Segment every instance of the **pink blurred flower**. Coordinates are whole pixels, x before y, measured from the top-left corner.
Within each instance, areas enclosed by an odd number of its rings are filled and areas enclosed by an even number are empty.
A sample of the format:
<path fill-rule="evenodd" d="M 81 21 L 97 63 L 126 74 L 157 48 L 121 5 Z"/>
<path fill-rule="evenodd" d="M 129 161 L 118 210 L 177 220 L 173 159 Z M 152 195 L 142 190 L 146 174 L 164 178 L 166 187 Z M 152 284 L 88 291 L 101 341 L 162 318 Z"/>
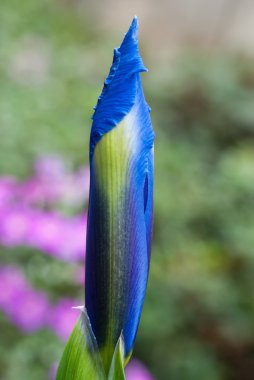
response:
<path fill-rule="evenodd" d="M 85 217 L 65 218 L 54 213 L 40 213 L 38 212 L 33 214 L 33 222 L 31 228 L 30 234 L 26 242 L 26 244 L 30 245 L 66 261 L 73 261 L 83 259 L 85 254 L 86 224 Z"/>
<path fill-rule="evenodd" d="M 0 210 L 3 206 L 4 207 L 11 202 L 15 194 L 16 182 L 14 178 L 10 177 L 1 177 L 0 180 Z"/>
<path fill-rule="evenodd" d="M 55 156 L 47 156 L 41 157 L 36 161 L 34 167 L 35 174 L 31 178 L 24 182 L 19 184 L 19 192 L 20 202 L 27 205 L 31 204 L 43 206 L 49 204 L 59 201 L 59 197 L 65 185 L 67 174 L 65 170 L 64 163 L 59 157 Z"/>
<path fill-rule="evenodd" d="M 73 174 L 67 171 L 63 161 L 57 156 L 40 157 L 35 164 L 35 175 L 20 186 L 21 197 L 26 204 L 40 204 L 40 205 L 57 203 L 69 206 L 78 207 L 82 206 L 84 202 L 88 197 L 89 187 L 89 169 L 86 167 L 80 169 L 75 173 Z"/>
<path fill-rule="evenodd" d="M 60 185 L 54 182 L 42 181 L 36 177 L 32 177 L 24 183 L 19 184 L 18 191 L 19 199 L 19 203 L 26 205 L 31 205 L 44 207 L 45 206 L 52 204 L 58 200 L 59 190 Z"/>
<path fill-rule="evenodd" d="M 0 308 L 10 320 L 13 323 L 21 330 L 28 332 L 32 332 L 45 327 L 52 329 L 62 340 L 67 340 L 68 337 L 79 315 L 79 311 L 71 308 L 79 303 L 78 302 L 70 299 L 61 299 L 56 306 L 50 304 L 46 294 L 40 291 L 31 288 L 21 271 L 14 267 L 9 266 L 7 267 L 0 267 L 0 281 L 1 285 L 0 290 Z"/>
<path fill-rule="evenodd" d="M 78 302 L 70 299 L 62 299 L 55 305 L 51 305 L 45 293 L 31 288 L 21 271 L 16 268 L 11 266 L 6 267 L 0 267 L 0 307 L 11 321 L 21 330 L 28 332 L 32 332 L 47 327 L 53 330 L 56 335 L 61 339 L 65 341 L 67 340 L 79 316 L 80 311 L 73 309 L 73 306 L 77 306 Z M 142 363 L 134 359 L 128 365 L 126 369 L 126 380 L 154 380 L 154 378 L 145 367 Z M 53 376 L 54 370 L 53 367 L 50 376 Z M 55 377 L 49 377 L 53 379 Z"/>
<path fill-rule="evenodd" d="M 26 244 L 33 246 L 49 253 L 53 253 L 58 251 L 58 246 L 62 238 L 64 240 L 66 224 L 64 218 L 53 213 L 33 212 L 33 219 L 29 236 L 27 238 Z"/>
<path fill-rule="evenodd" d="M 30 229 L 30 213 L 28 210 L 24 210 L 20 208 L 7 208 L 3 209 L 0 209 L 0 241 L 3 245 L 8 246 L 23 245 L 29 233 Z"/>
<path fill-rule="evenodd" d="M 154 378 L 146 368 L 141 362 L 133 358 L 126 368 L 126 380 L 155 380 Z"/>
<path fill-rule="evenodd" d="M 85 256 L 86 238 L 86 215 L 82 217 L 73 218 L 72 223 L 67 225 L 63 228 L 64 235 L 62 235 L 60 242 L 59 240 L 59 245 L 58 249 L 62 259 L 68 261 L 72 261 L 83 260 Z"/>
<path fill-rule="evenodd" d="M 32 290 L 33 289 L 28 289 L 18 294 L 15 300 L 12 304 L 7 313 L 12 321 L 22 330 L 27 332 L 31 332 L 39 329 L 45 326 L 45 322 L 47 319 L 47 315 L 49 311 L 49 304 L 46 295 L 41 292 Z"/>
<path fill-rule="evenodd" d="M 68 218 L 53 212 L 36 211 L 27 207 L 17 208 L 0 209 L 0 243 L 5 246 L 17 246 L 19 245 L 30 246 L 63 260 L 72 261 L 82 260 L 85 255 L 86 227 L 86 215 Z"/>
<path fill-rule="evenodd" d="M 51 310 L 51 314 L 49 318 L 49 325 L 54 332 L 63 340 L 66 341 L 68 338 L 79 316 L 80 311 L 74 309 L 71 307 L 75 306 L 74 301 L 69 299 L 63 299 Z"/>
<path fill-rule="evenodd" d="M 21 330 L 30 331 L 36 330 L 44 325 L 46 320 L 46 316 L 49 306 L 47 298 L 42 292 L 31 289 L 22 273 L 15 267 L 8 266 L 8 267 L 0 267 L 0 281 L 1 285 L 0 292 L 0 307 L 6 314 L 14 324 L 18 326 Z"/>
<path fill-rule="evenodd" d="M 68 171 L 63 161 L 58 156 L 46 156 L 38 159 L 35 164 L 34 174 L 28 179 L 22 182 L 17 181 L 14 177 L 4 177 L 0 178 L 0 208 L 4 207 L 8 204 L 19 206 L 23 205 L 26 206 L 46 207 L 60 205 L 65 206 L 69 206 L 76 209 L 82 207 L 88 198 L 89 188 L 89 169 L 85 167 L 80 168 L 75 174 Z"/>
<path fill-rule="evenodd" d="M 15 301 L 18 295 L 22 292 L 27 289 L 27 285 L 26 281 L 24 277 L 16 268 L 12 267 L 0 267 L 0 281 L 1 285 L 0 290 L 0 308 L 7 310 L 11 309 L 12 305 Z"/>
<path fill-rule="evenodd" d="M 50 155 L 52 156 L 43 156 L 39 157 L 35 163 L 34 168 L 35 173 L 38 178 L 49 180 L 54 180 L 63 178 L 66 174 L 66 169 L 63 161 L 59 156 L 55 155 Z"/>

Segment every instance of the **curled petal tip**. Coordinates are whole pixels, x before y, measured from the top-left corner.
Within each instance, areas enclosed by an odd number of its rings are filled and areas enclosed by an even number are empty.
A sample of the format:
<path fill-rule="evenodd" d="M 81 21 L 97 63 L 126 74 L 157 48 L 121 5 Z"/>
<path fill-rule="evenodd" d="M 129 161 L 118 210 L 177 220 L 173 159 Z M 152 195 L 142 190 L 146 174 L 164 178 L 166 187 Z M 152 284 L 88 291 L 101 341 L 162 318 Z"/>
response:
<path fill-rule="evenodd" d="M 104 135 L 116 126 L 130 111 L 134 104 L 138 89 L 139 72 L 148 72 L 143 63 L 139 52 L 138 43 L 138 18 L 135 16 L 128 31 L 125 36 L 122 43 L 119 48 L 114 49 L 113 62 L 108 77 L 106 78 L 102 92 L 98 99 L 97 105 L 94 108 L 95 111 L 92 117 L 93 121 L 90 142 L 90 158 L 92 158 L 95 147 L 97 143 L 102 137 Z"/>

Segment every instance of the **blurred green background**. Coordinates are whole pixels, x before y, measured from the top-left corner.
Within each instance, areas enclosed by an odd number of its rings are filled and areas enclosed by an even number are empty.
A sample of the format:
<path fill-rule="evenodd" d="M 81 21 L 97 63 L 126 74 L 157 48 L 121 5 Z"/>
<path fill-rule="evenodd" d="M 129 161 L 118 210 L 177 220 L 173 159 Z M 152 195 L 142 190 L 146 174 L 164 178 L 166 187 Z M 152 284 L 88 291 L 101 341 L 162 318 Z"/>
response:
<path fill-rule="evenodd" d="M 156 7 L 150 2 L 130 3 L 128 7 L 112 1 L 104 1 L 92 4 L 79 0 L 24 1 L 2 0 L 0 6 L 0 175 L 14 175 L 22 180 L 31 175 L 34 161 L 41 155 L 59 154 L 75 169 L 88 162 L 88 145 L 92 111 L 111 63 L 113 47 L 119 45 L 133 15 L 137 13 L 140 19 L 140 44 L 144 63 L 151 70 L 142 77 L 146 97 L 152 109 L 151 114 L 156 135 L 155 150 L 155 204 L 154 241 L 149 284 L 134 354 L 145 363 L 157 380 L 250 380 L 254 378 L 254 128 L 254 61 L 250 54 L 248 34 L 240 37 L 247 43 L 241 45 L 236 32 L 226 35 L 228 22 L 240 13 L 240 9 L 230 13 L 225 6 L 219 25 L 218 17 L 206 27 L 205 18 L 214 17 L 211 9 L 198 13 L 198 3 L 192 2 L 187 11 L 195 13 L 197 19 L 185 19 L 180 12 L 172 13 L 174 1 L 168 3 L 157 1 L 163 19 L 152 17 L 151 13 Z M 50 363 L 59 359 L 63 345 L 50 331 L 44 330 L 28 335 L 19 332 L 5 317 L 1 316 L 0 378 L 4 380 L 25 379 L 47 380 Z M 52 300 L 60 294 L 82 298 L 82 288 L 71 283 L 73 265 L 40 256 L 37 252 L 23 248 L 8 250 L 1 248 L 3 263 L 19 266 L 33 285 L 47 291 Z M 171 33 L 174 28 L 168 25 L 171 19 L 185 26 Z"/>

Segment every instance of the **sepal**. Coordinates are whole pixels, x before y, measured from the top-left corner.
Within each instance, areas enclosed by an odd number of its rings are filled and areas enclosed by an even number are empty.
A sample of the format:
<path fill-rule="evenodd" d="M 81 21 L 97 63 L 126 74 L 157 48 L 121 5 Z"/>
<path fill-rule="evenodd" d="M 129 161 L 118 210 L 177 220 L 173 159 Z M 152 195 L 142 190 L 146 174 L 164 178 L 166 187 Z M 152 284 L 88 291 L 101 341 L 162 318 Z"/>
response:
<path fill-rule="evenodd" d="M 80 317 L 75 326 L 66 345 L 57 370 L 56 380 L 83 380 L 87 379 L 100 380 L 106 380 L 106 377 L 103 368 L 95 337 L 94 336 L 88 316 L 85 310 L 82 310 Z"/>
<path fill-rule="evenodd" d="M 108 380 L 125 380 L 124 365 L 124 358 L 125 354 L 124 349 L 124 343 L 122 335 L 121 335 L 117 343 L 112 360 L 108 377 Z"/>

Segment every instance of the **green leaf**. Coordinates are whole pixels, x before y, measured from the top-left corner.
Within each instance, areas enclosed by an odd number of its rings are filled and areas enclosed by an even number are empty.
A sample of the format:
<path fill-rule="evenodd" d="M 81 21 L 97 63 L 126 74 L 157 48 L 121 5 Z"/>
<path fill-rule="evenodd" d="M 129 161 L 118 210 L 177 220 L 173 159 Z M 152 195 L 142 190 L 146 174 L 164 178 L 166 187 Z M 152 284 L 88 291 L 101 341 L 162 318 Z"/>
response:
<path fill-rule="evenodd" d="M 124 344 L 122 336 L 121 335 L 115 348 L 115 349 L 111 364 L 110 371 L 109 370 L 108 380 L 125 380 L 124 365 Z"/>
<path fill-rule="evenodd" d="M 73 330 L 71 335 L 66 345 L 57 371 L 56 380 L 106 380 L 106 378 L 102 365 L 98 349 L 96 340 L 92 331 L 89 319 L 85 311 L 82 311 L 81 315 Z"/>

